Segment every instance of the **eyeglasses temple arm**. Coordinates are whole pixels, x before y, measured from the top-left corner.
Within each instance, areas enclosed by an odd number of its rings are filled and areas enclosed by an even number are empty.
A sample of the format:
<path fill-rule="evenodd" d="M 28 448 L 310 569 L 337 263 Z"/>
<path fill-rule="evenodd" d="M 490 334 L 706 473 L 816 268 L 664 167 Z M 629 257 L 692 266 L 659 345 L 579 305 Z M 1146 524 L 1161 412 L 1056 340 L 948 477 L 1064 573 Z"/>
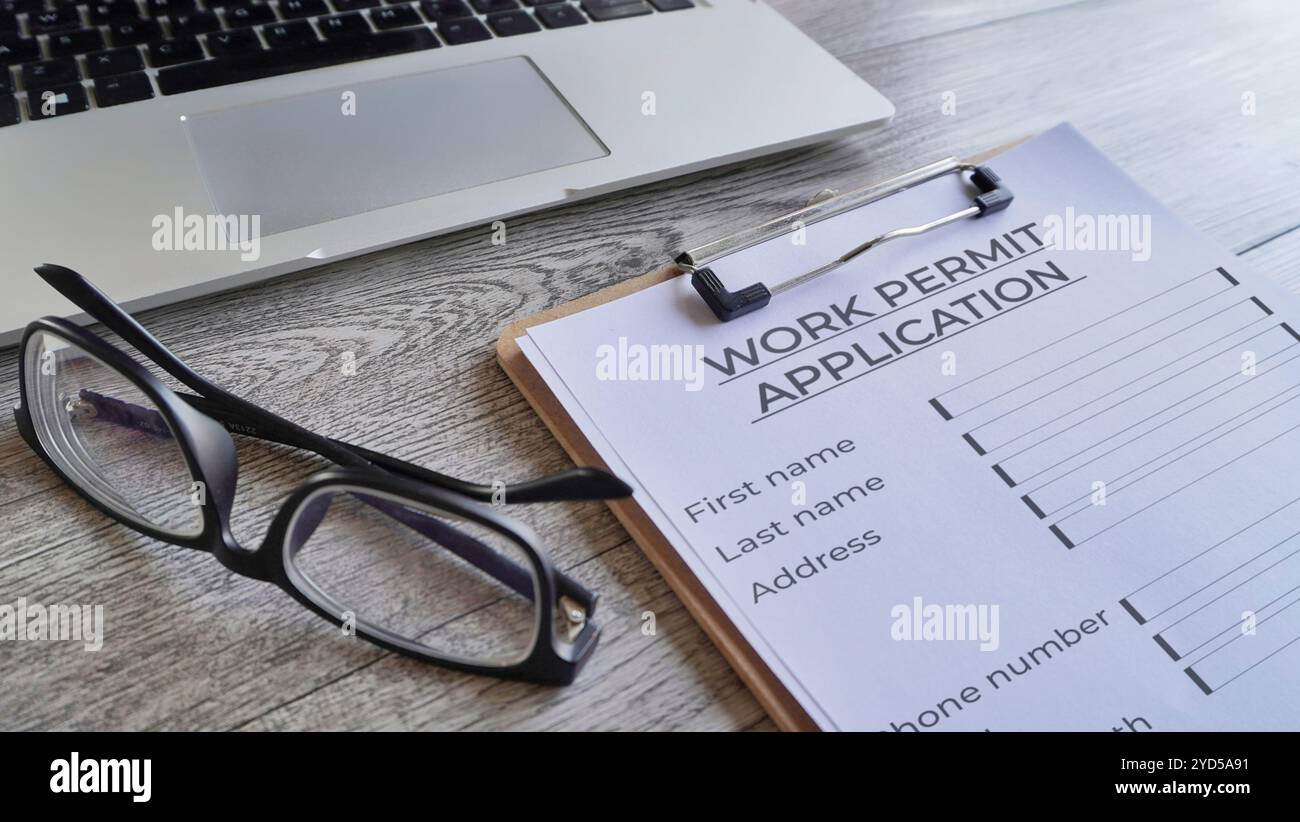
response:
<path fill-rule="evenodd" d="M 630 496 L 633 490 L 625 482 L 603 470 L 590 467 L 578 467 L 519 483 L 491 485 L 473 483 L 428 469 L 418 465 L 336 439 L 328 439 L 331 444 L 352 454 L 355 458 L 398 475 L 430 483 L 484 503 L 515 504 L 543 502 L 605 500 Z M 283 429 L 263 430 L 257 423 L 203 397 L 180 393 L 180 397 L 193 407 L 225 425 L 231 432 L 320 453 L 311 442 L 295 436 L 296 431 Z"/>
<path fill-rule="evenodd" d="M 181 395 L 188 403 L 221 422 L 234 432 L 305 449 L 345 466 L 382 465 L 386 470 L 437 484 L 481 502 L 501 501 L 507 504 L 558 501 L 601 500 L 631 496 L 633 490 L 620 479 L 600 469 L 582 467 L 503 487 L 470 483 L 337 440 L 323 437 L 230 393 L 200 376 L 168 349 L 131 316 L 79 273 L 62 266 L 47 263 L 37 267 L 35 272 L 68 299 L 124 339 L 169 374 L 202 396 Z"/>
<path fill-rule="evenodd" d="M 579 467 L 521 483 L 493 486 L 474 484 L 338 440 L 329 440 L 338 447 L 349 450 L 365 461 L 392 473 L 434 484 L 480 501 L 500 504 L 551 501 L 600 500 L 628 496 L 632 489 L 616 477 L 597 468 Z M 79 393 L 80 400 L 93 406 L 97 417 L 112 423 L 166 436 L 166 422 L 155 411 L 83 388 Z M 280 444 L 311 450 L 311 444 L 298 441 L 291 437 L 269 436 L 202 397 L 180 393 L 181 398 L 193 407 L 221 423 L 234 433 Z"/>
<path fill-rule="evenodd" d="M 564 501 L 595 501 L 628 497 L 633 493 L 631 487 L 617 477 L 599 468 L 581 466 L 522 482 L 490 486 L 470 482 L 453 477 L 355 445 L 336 440 L 335 443 L 350 449 L 368 461 L 394 473 L 428 482 L 452 490 L 477 501 L 500 504 L 517 504 Z"/>
<path fill-rule="evenodd" d="M 259 436 L 310 450 L 341 465 L 360 467 L 369 463 L 349 449 L 339 447 L 332 440 L 315 434 L 269 411 L 230 393 L 199 375 L 168 349 L 128 313 L 79 273 L 63 266 L 47 263 L 35 268 L 36 273 L 61 294 L 118 335 L 169 374 L 206 399 L 205 413 L 216 417 L 215 409 L 241 417 L 265 433 Z"/>
<path fill-rule="evenodd" d="M 46 263 L 35 268 L 36 273 L 48 284 L 92 317 L 108 327 L 174 377 L 193 390 L 206 395 L 225 395 L 224 391 L 196 373 L 170 351 L 136 320 L 78 272 L 56 264 Z"/>

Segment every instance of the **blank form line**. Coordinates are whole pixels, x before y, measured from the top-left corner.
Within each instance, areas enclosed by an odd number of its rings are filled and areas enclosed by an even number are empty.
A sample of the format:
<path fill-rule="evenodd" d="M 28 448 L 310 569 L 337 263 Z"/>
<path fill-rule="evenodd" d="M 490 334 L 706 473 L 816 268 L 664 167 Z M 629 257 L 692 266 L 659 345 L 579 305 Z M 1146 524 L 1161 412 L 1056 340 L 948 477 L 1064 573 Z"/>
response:
<path fill-rule="evenodd" d="M 1164 634 L 1193 615 L 1198 613 L 1247 583 L 1255 579 L 1268 570 L 1300 553 L 1300 548 L 1287 556 L 1255 574 L 1221 594 L 1162 630 L 1159 634 Z M 1185 653 L 1181 654 L 1182 658 L 1189 657 L 1194 653 L 1229 631 L 1240 626 L 1247 619 L 1243 617 L 1228 627 L 1218 632 Z M 1263 605 L 1250 610 L 1255 614 L 1266 610 L 1288 595 L 1300 589 L 1300 585 L 1296 585 Z M 1269 617 L 1281 612 L 1280 610 Z M 1293 535 L 1288 541 L 1297 535 Z"/>
<path fill-rule="evenodd" d="M 1300 495 L 1235 532 L 1181 563 L 1126 595 L 1123 599 L 1128 600 L 1182 568 L 1223 545 L 1300 501 Z"/>
<path fill-rule="evenodd" d="M 1158 293 L 1067 335 L 1044 345 L 991 370 L 957 385 L 938 394 L 936 398 L 941 398 L 951 393 L 959 390 L 1007 367 L 1020 363 L 1027 357 L 1032 356 L 1137 308 L 1151 301 L 1192 283 L 1221 269 L 1212 269 Z M 1233 286 L 1237 285 L 1236 281 L 1231 281 Z M 1224 293 L 1225 291 L 1216 292 L 1216 295 Z"/>
<path fill-rule="evenodd" d="M 1239 570 L 1300 536 L 1300 530 L 1277 542 L 1178 601 L 1152 617 L 1157 618 L 1228 577 Z M 1182 623 L 1187 619 L 1258 576 L 1299 553 L 1298 549 L 1256 573 L 1190 612 L 1164 628 L 1162 633 Z M 1275 603 L 1276 599 L 1255 610 L 1260 611 Z M 1289 591 L 1280 596 L 1285 596 Z"/>
<path fill-rule="evenodd" d="M 1239 376 L 1239 372 L 1235 372 L 1205 387 L 1201 388 L 1152 414 L 1118 431 L 1111 435 L 1107 436 L 1043 469 L 1022 479 L 1019 484 L 1022 484 L 1051 470 L 1125 433 L 1163 414 L 1189 400 L 1229 380 L 1235 379 Z M 1175 418 L 1194 411 L 1231 393 L 1250 384 L 1245 381 L 1222 392 L 1176 416 Z M 1080 467 L 1103 457 L 1123 446 L 1134 442 L 1159 429 L 1159 425 L 1150 429 L 1118 446 L 1110 452 L 1103 453 L 1084 463 Z M 1266 373 L 1270 373 L 1277 368 L 1300 357 L 1300 351 L 1278 363 Z M 1257 364 L 1261 364 L 1280 354 L 1297 347 L 1293 345 L 1272 354 L 1259 361 Z M 1039 486 L 1031 494 L 1058 480 L 1067 474 L 1062 475 Z M 1020 454 L 1016 454 L 1005 459 L 1012 459 Z M 1033 446 L 1025 450 L 1031 450 Z"/>
<path fill-rule="evenodd" d="M 1117 344 L 1128 338 L 1141 333 L 1180 314 L 1193 308 L 1230 290 L 1230 286 L 1222 291 L 1216 292 L 1192 304 L 1178 310 L 1166 316 L 1152 322 L 1125 335 L 1077 357 L 1057 367 L 1050 371 L 1046 371 L 1026 382 L 1007 390 L 976 405 L 959 412 L 955 417 L 960 417 L 973 412 L 986 405 L 1017 391 L 1027 387 L 1040 380 L 1045 378 L 1112 346 Z M 1227 307 L 1185 327 L 1175 334 L 1199 324 L 1220 314 L 1242 303 L 1235 303 Z M 1138 353 L 1143 350 L 1147 350 L 1167 338 L 1163 338 L 1133 353 Z M 1007 415 L 1005 414 L 990 420 L 985 423 L 992 422 Z M 1035 351 L 1025 355 L 1027 357 L 1039 352 Z M 1041 396 L 1049 396 L 1053 392 L 1049 392 Z M 1083 379 L 1092 374 L 1082 376 L 1078 379 Z M 1035 400 L 1025 404 L 1032 404 Z M 1122 360 L 1117 360 L 1113 362 L 1118 362 Z"/>
<path fill-rule="evenodd" d="M 1300 637 L 1296 637 L 1272 653 L 1243 670 L 1239 673 L 1216 687 L 1215 690 L 1220 690 L 1229 684 L 1288 648 L 1300 640 Z M 1191 668 L 1189 667 L 1187 672 L 1191 673 Z"/>
<path fill-rule="evenodd" d="M 1244 300 L 1227 306 L 1208 316 L 1181 328 L 1149 344 L 1051 390 L 982 423 L 970 431 L 975 432 L 987 426 L 1112 367 L 1134 356 L 1154 350 L 1162 343 L 1247 302 Z M 1236 329 L 1197 348 L 1193 349 L 1123 385 L 1089 401 L 1094 402 L 1181 360 L 1190 354 L 1209 346 L 1265 319 L 1266 316 L 1257 318 Z M 1022 436 L 1039 429 L 1033 429 Z M 1014 439 L 1005 444 L 1016 441 Z"/>
<path fill-rule="evenodd" d="M 1212 694 L 1213 690 L 1190 666 L 1183 670 L 1189 678 L 1197 685 L 1204 694 L 1208 696 Z"/>
<path fill-rule="evenodd" d="M 781 413 L 807 401 L 823 395 L 850 382 L 884 368 L 922 350 L 950 339 L 973 328 L 987 324 L 992 320 L 1003 317 L 1016 310 L 1051 295 L 1058 293 L 1075 284 L 1086 280 L 1088 276 L 1081 276 L 1056 288 L 1042 292 L 1034 297 L 1019 303 L 997 314 L 989 315 L 986 319 L 967 326 L 951 334 L 938 338 L 932 342 L 915 348 L 882 364 L 848 378 L 825 389 L 802 398 L 785 407 L 765 414 L 751 421 L 751 425 Z"/>
<path fill-rule="evenodd" d="M 1299 423 L 1252 448 L 1185 485 L 1156 500 L 1140 509 L 1082 540 L 1081 544 L 1088 542 L 1119 525 L 1170 498 L 1243 458 L 1278 439 L 1291 433 L 1300 427 Z"/>
<path fill-rule="evenodd" d="M 1194 667 L 1225 648 L 1247 634 L 1243 633 L 1238 634 L 1202 656 L 1192 663 L 1190 667 Z M 1266 617 L 1256 622 L 1256 627 L 1261 626 L 1275 617 L 1280 615 L 1299 602 L 1299 597 Z M 1202 647 L 1227 632 L 1239 627 L 1246 620 L 1242 619 L 1235 624 L 1219 632 L 1197 648 Z M 1296 586 L 1278 597 L 1258 610 L 1262 610 L 1279 601 L 1299 588 L 1300 586 Z M 1184 659 L 1190 656 L 1192 652 L 1182 655 Z"/>
<path fill-rule="evenodd" d="M 1296 395 L 1263 411 L 1240 425 L 1204 442 L 1173 460 L 1135 479 L 1131 482 L 1111 488 L 1111 483 L 1118 483 L 1135 472 L 1167 456 L 1244 415 L 1258 409 L 1259 405 L 1253 406 L 1228 420 L 1224 421 L 1131 469 L 1123 474 L 1106 481 L 1108 498 L 1135 485 L 1220 439 L 1242 429 L 1244 425 L 1251 423 L 1300 397 Z M 1070 500 L 1056 509 L 1048 512 L 1048 516 L 1053 516 L 1066 508 L 1091 496 L 1091 491 Z M 1300 384 L 1291 386 L 1264 402 L 1270 401 L 1281 395 L 1295 390 Z M 1091 506 L 1089 504 L 1059 521 L 1067 519 Z M 1168 422 L 1179 419 L 1182 415 Z"/>
<path fill-rule="evenodd" d="M 1002 459 L 1001 462 L 1013 459 L 1031 450 L 1156 388 L 1231 351 L 1240 344 L 1251 341 L 1278 327 L 1270 327 L 1217 352 L 1157 382 L 1034 443 Z M 1236 334 L 1265 318 L 1261 317 L 1250 323 L 1156 368 L 1113 390 L 1090 400 L 1086 403 L 998 445 L 986 449 L 992 452 L 1000 449 L 1067 417 L 1085 407 L 1167 368 L 1190 355 Z M 1217 382 L 1196 391 L 1192 396 L 1218 383 Z"/>
<path fill-rule="evenodd" d="M 1175 420 L 1184 418 L 1193 411 L 1197 411 L 1211 403 L 1226 397 L 1234 391 L 1242 389 L 1249 385 L 1249 382 L 1240 382 L 1225 391 L 1220 391 L 1205 401 L 1196 404 L 1187 410 L 1174 415 L 1173 418 L 1168 419 L 1156 427 L 1150 428 L 1136 436 L 1122 442 L 1108 451 L 1103 451 L 1095 457 L 1084 462 L 1066 472 L 1059 476 L 1053 477 L 1030 492 L 1030 495 L 1038 493 L 1049 485 L 1056 483 L 1060 483 L 1061 480 L 1084 467 L 1085 466 L 1090 466 L 1098 460 L 1105 457 L 1109 457 L 1124 446 L 1134 444 L 1134 442 L 1138 442 L 1141 438 L 1160 431 L 1161 425 L 1165 425 L 1171 423 Z M 1036 477 L 1068 462 L 1081 454 L 1086 454 L 1099 445 L 1104 445 L 1108 442 L 1112 441 L 1121 434 L 1130 431 L 1142 424 L 1159 416 L 1172 408 L 1177 407 L 1191 399 L 1197 395 L 1209 390 L 1222 383 L 1231 380 L 1236 377 L 1235 372 L 1231 375 L 1224 377 L 1220 380 L 1209 385 L 1202 389 L 1198 389 L 1184 397 L 1170 406 L 1166 406 L 1156 413 L 1139 420 L 1135 423 L 1112 434 L 1108 437 L 1102 437 L 1101 440 L 1094 442 L 1085 449 L 1078 451 L 1054 463 L 1040 471 L 1024 478 L 1021 482 L 1022 485 Z M 1274 369 L 1285 365 L 1300 356 L 1300 351 L 1295 354 L 1293 354 L 1264 373 L 1273 373 Z M 1278 354 L 1271 354 L 1263 359 L 1258 364 L 1265 362 Z M 1273 399 L 1282 394 L 1286 394 L 1286 391 L 1279 391 L 1279 393 L 1274 395 L 1268 399 Z M 1290 351 L 1290 349 L 1284 349 L 1278 352 L 1279 355 L 1283 351 Z M 1248 407 L 1242 414 L 1252 409 Z M 1252 408 L 1259 407 L 1257 402 Z M 1267 398 L 1264 402 L 1268 402 Z"/>

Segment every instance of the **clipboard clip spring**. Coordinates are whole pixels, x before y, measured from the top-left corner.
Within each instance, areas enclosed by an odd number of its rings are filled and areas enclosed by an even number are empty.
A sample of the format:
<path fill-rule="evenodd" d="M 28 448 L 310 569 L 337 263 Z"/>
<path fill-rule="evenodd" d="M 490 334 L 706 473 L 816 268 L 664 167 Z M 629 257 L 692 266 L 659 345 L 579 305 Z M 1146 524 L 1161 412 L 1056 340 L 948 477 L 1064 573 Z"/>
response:
<path fill-rule="evenodd" d="M 871 249 L 894 239 L 917 236 L 967 218 L 976 218 L 1005 209 L 1012 202 L 1014 194 L 991 168 L 948 158 L 907 173 L 888 181 L 840 195 L 828 196 L 828 191 L 819 192 L 805 208 L 750 229 L 678 255 L 675 262 L 692 276 L 692 284 L 719 320 L 726 322 L 765 307 L 774 295 L 790 290 L 830 272 Z M 706 263 L 789 231 L 792 225 L 801 225 L 841 213 L 944 175 L 970 172 L 970 182 L 978 191 L 970 206 L 927 223 L 894 229 L 867 240 L 830 262 L 785 281 L 771 288 L 760 282 L 732 291 L 728 290 Z"/>

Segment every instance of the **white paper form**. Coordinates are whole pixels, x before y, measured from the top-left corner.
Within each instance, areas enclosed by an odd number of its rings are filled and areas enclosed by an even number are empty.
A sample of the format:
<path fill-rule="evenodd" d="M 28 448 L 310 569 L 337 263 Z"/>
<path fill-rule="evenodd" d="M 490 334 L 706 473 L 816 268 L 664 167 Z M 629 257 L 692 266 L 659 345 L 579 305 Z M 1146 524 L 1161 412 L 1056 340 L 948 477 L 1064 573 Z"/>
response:
<path fill-rule="evenodd" d="M 622 462 L 571 394 L 529 337 L 521 337 L 516 341 L 547 384 L 561 388 L 555 394 L 571 418 L 605 462 L 606 467 L 633 487 L 635 497 L 660 533 L 673 534 L 675 527 L 672 522 L 637 483 L 635 476 Z M 716 599 L 728 619 L 744 631 L 747 639 L 762 660 L 782 681 L 818 725 L 824 727 L 830 724 L 829 719 L 820 710 L 793 673 L 787 669 L 780 658 L 749 622 L 746 612 L 727 597 Z M 720 582 L 713 578 L 712 566 L 692 551 L 685 551 L 680 554 L 693 574 L 704 580 L 709 592 L 719 589 Z"/>
<path fill-rule="evenodd" d="M 1300 303 L 1163 209 L 1069 127 L 1059 127 L 990 162 L 1017 196 L 1008 210 L 874 249 L 837 272 L 775 298 L 767 308 L 727 324 L 713 318 L 684 277 L 532 330 L 524 350 L 604 458 L 637 487 L 637 498 L 751 642 L 775 659 L 774 670 L 823 727 L 869 730 L 1300 728 L 1300 483 L 1293 470 L 1300 446 Z M 954 178 L 927 184 L 727 258 L 712 267 L 732 289 L 761 279 L 771 286 L 889 228 L 932 220 L 969 202 Z M 702 379 L 670 355 L 703 346 Z"/>

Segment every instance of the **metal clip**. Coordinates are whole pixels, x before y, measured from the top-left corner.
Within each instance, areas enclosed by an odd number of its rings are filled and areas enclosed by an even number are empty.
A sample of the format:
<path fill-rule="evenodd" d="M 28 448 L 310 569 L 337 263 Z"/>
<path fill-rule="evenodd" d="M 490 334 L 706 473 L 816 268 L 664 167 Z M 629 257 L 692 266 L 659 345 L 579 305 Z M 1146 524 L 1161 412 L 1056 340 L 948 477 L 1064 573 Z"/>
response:
<path fill-rule="evenodd" d="M 693 286 L 720 320 L 725 322 L 766 306 L 774 295 L 784 292 L 831 272 L 870 249 L 895 239 L 917 236 L 966 218 L 976 218 L 1005 209 L 1015 196 L 992 169 L 947 158 L 904 174 L 891 180 L 840 195 L 827 188 L 812 197 L 805 208 L 755 227 L 678 255 L 676 263 L 691 274 Z M 970 206 L 926 223 L 894 229 L 867 240 L 826 264 L 793 277 L 771 288 L 759 282 L 731 292 L 705 264 L 727 255 L 780 235 L 793 223 L 805 224 L 828 218 L 948 174 L 970 172 L 970 181 L 978 191 Z"/>

